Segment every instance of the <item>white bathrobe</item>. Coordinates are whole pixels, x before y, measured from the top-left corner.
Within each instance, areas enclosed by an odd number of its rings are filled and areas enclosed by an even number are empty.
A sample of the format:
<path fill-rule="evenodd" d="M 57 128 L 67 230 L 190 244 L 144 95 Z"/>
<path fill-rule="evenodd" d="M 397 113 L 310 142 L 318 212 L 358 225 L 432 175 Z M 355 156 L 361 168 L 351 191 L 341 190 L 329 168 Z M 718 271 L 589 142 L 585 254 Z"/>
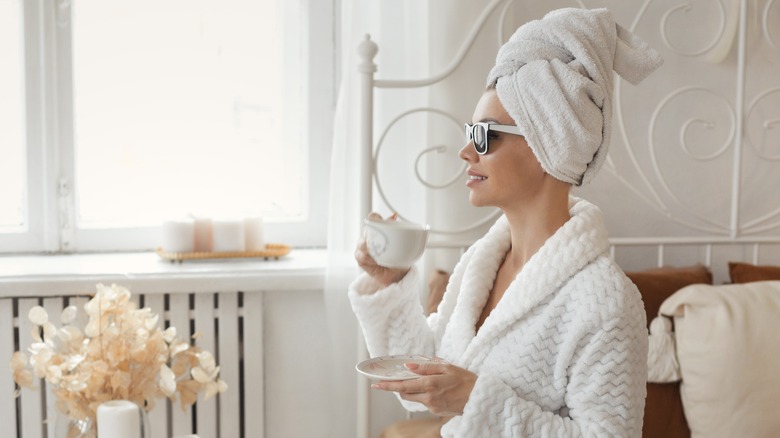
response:
<path fill-rule="evenodd" d="M 527 263 L 511 284 L 498 304 L 475 334 L 475 326 L 484 306 L 500 265 L 510 245 L 509 227 L 505 217 L 500 218 L 484 237 L 471 246 L 455 268 L 438 311 L 425 319 L 416 289 L 418 274 L 413 270 L 400 282 L 382 289 L 371 277 L 363 274 L 350 285 L 349 297 L 364 333 L 370 355 L 417 354 L 437 356 L 477 374 L 478 378 L 462 415 L 454 417 L 441 430 L 443 437 L 565 437 L 596 436 L 641 437 L 647 372 L 647 334 L 645 313 L 639 292 L 609 255 L 607 235 L 599 209 L 586 201 L 570 198 L 571 219 L 552 236 Z M 401 401 L 408 410 L 424 410 L 421 404 Z"/>

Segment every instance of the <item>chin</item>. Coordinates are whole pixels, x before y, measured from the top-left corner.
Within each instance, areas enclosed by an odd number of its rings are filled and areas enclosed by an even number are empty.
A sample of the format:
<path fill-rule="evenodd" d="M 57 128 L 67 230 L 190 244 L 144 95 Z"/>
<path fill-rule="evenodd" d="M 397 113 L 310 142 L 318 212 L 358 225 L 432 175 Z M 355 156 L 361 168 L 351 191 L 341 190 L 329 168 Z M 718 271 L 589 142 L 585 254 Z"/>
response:
<path fill-rule="evenodd" d="M 469 197 L 469 201 L 472 206 L 477 207 L 487 207 L 492 205 L 483 199 L 482 200 L 479 196 L 475 196 L 473 192 Z"/>

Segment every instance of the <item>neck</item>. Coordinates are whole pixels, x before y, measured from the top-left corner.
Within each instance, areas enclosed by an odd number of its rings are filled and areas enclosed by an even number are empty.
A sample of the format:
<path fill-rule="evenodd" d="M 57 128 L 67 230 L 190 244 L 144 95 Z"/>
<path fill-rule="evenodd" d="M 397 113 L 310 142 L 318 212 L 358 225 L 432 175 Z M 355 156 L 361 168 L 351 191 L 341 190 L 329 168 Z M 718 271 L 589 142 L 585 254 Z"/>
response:
<path fill-rule="evenodd" d="M 562 183 L 553 185 L 553 189 L 510 209 L 503 209 L 510 227 L 511 241 L 511 246 L 504 263 L 508 263 L 518 272 L 524 265 L 554 233 L 570 219 L 568 207 L 569 185 Z"/>

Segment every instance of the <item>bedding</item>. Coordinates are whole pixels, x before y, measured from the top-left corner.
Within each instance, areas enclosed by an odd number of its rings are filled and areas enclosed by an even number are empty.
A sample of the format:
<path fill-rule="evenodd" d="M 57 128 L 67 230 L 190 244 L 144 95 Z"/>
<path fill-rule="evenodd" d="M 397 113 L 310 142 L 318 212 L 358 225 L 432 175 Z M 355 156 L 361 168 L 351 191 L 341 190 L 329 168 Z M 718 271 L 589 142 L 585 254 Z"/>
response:
<path fill-rule="evenodd" d="M 662 302 L 683 287 L 694 284 L 713 284 L 713 276 L 710 270 L 702 265 L 681 267 L 664 267 L 632 272 L 626 272 L 626 274 L 638 288 L 644 302 L 648 325 L 657 315 Z"/>
<path fill-rule="evenodd" d="M 745 283 L 759 281 L 780 280 L 780 266 L 759 265 L 755 265 L 747 263 L 733 262 L 728 263 L 731 283 Z"/>
<path fill-rule="evenodd" d="M 776 335 L 780 328 L 780 280 L 716 286 L 699 284 L 683 288 L 664 302 L 659 310 L 661 314 L 674 317 L 676 348 L 682 379 L 680 391 L 687 421 L 693 437 L 780 437 L 780 416 L 775 414 L 780 402 L 780 379 L 776 376 L 780 366 L 780 355 Z"/>
<path fill-rule="evenodd" d="M 664 267 L 640 271 L 626 272 L 626 274 L 637 286 L 644 302 L 648 325 L 658 313 L 659 308 L 664 301 L 680 289 L 693 284 L 712 284 L 713 278 L 711 271 L 703 265 L 695 265 L 683 267 Z M 642 434 L 644 438 L 690 438 L 690 431 L 685 418 L 680 392 L 680 382 L 664 383 L 656 383 L 648 382 Z"/>

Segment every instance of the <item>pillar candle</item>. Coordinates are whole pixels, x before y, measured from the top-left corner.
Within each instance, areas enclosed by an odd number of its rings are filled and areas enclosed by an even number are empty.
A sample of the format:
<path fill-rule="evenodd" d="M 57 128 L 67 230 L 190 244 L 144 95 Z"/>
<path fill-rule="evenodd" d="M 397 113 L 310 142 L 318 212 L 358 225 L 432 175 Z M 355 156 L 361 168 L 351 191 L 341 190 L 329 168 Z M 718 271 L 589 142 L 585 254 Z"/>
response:
<path fill-rule="evenodd" d="M 212 222 L 211 218 L 194 216 L 195 236 L 194 250 L 200 252 L 209 252 L 213 251 Z"/>
<path fill-rule="evenodd" d="M 191 252 L 194 250 L 195 234 L 195 223 L 190 219 L 182 219 L 180 220 L 173 220 L 165 221 L 162 226 L 162 248 L 168 252 Z"/>
<path fill-rule="evenodd" d="M 143 425 L 142 418 L 139 408 L 136 404 L 127 400 L 114 400 L 100 404 L 97 409 L 97 438 L 141 438 Z"/>
<path fill-rule="evenodd" d="M 249 217 L 244 219 L 245 245 L 246 251 L 265 251 L 265 243 L 263 233 L 263 217 Z"/>
<path fill-rule="evenodd" d="M 241 252 L 245 251 L 245 245 L 244 224 L 243 220 L 227 219 L 215 219 L 212 223 L 212 243 L 214 252 Z"/>

